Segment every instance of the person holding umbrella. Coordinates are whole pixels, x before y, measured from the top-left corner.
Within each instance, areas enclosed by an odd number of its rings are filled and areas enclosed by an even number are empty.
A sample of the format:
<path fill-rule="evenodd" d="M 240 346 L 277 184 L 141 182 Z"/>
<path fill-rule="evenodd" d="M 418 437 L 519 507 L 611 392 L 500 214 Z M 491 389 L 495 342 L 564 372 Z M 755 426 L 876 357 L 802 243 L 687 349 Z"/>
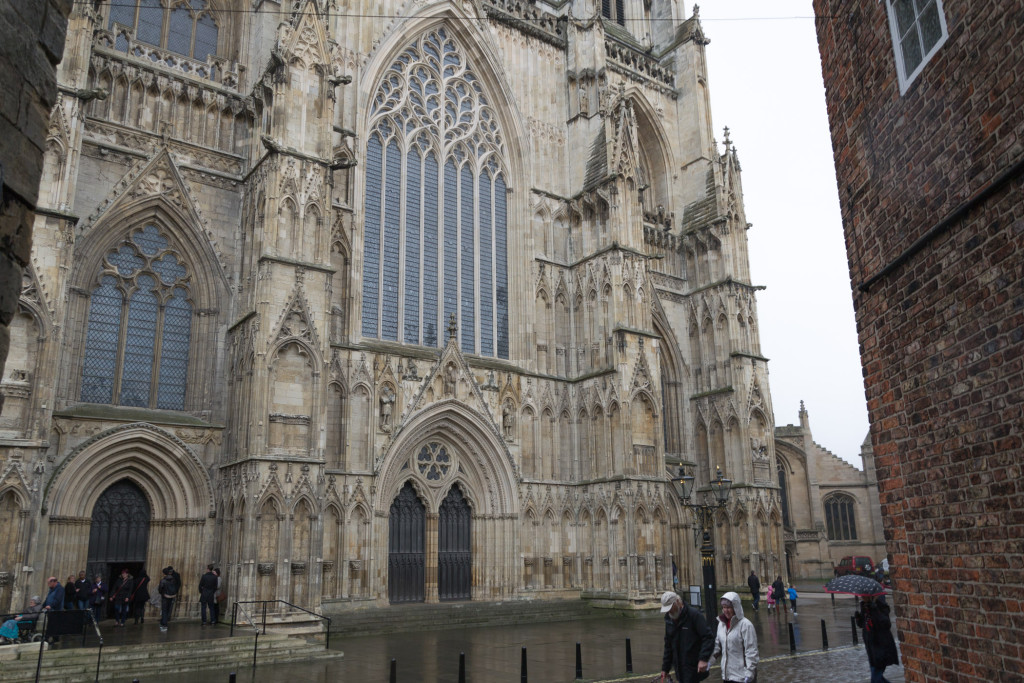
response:
<path fill-rule="evenodd" d="M 899 657 L 894 637 L 891 630 L 890 609 L 883 596 L 865 596 L 855 617 L 857 625 L 861 628 L 871 673 L 871 683 L 890 683 L 883 674 L 888 665 L 899 665 Z"/>
<path fill-rule="evenodd" d="M 899 659 L 894 638 L 891 631 L 890 609 L 884 598 L 886 590 L 880 583 L 871 578 L 864 576 L 849 574 L 834 579 L 826 584 L 825 589 L 828 593 L 850 594 L 861 598 L 860 608 L 855 617 L 855 622 L 861 629 L 871 673 L 871 683 L 890 683 L 884 676 L 884 669 L 890 665 L 898 665 Z"/>

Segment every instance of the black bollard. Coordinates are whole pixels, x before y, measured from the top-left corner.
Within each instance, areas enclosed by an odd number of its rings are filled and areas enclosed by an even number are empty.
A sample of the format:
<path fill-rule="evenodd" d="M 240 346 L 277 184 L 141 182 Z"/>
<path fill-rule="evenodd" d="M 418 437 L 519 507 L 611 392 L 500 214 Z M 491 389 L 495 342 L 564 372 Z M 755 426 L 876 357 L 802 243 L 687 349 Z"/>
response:
<path fill-rule="evenodd" d="M 631 643 L 630 638 L 626 638 L 626 673 L 633 673 L 633 668 L 631 648 Z"/>
<path fill-rule="evenodd" d="M 858 644 L 858 640 L 856 620 L 855 616 L 851 616 L 852 638 L 853 644 L 856 645 Z"/>
<path fill-rule="evenodd" d="M 583 678 L 582 671 L 582 666 L 581 645 L 578 641 L 576 644 L 576 673 L 575 678 L 578 680 Z"/>
<path fill-rule="evenodd" d="M 397 683 L 397 662 L 395 658 L 392 658 L 390 665 L 390 677 L 389 679 L 390 683 Z"/>
<path fill-rule="evenodd" d="M 792 622 L 788 622 L 788 626 L 790 645 L 790 653 L 792 654 L 796 652 L 796 648 L 794 630 L 794 626 Z"/>
<path fill-rule="evenodd" d="M 833 593 L 831 594 L 830 594 L 832 606 L 834 609 L 835 605 L 835 594 Z"/>
<path fill-rule="evenodd" d="M 527 670 L 527 648 L 523 645 L 521 656 L 521 683 L 528 683 Z"/>
<path fill-rule="evenodd" d="M 229 683 L 236 683 L 236 673 L 232 671 L 229 675 Z"/>
<path fill-rule="evenodd" d="M 459 670 L 458 683 L 466 683 L 465 668 L 465 656 L 464 652 L 460 652 L 459 665 Z"/>
<path fill-rule="evenodd" d="M 829 649 L 827 632 L 825 620 L 823 618 L 821 622 L 822 646 L 825 651 Z"/>

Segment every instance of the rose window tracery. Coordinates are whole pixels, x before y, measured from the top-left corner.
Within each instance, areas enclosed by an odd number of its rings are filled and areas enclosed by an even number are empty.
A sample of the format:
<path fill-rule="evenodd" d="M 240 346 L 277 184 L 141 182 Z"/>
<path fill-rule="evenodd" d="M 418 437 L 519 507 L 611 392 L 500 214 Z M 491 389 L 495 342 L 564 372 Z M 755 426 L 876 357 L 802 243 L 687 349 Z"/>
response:
<path fill-rule="evenodd" d="M 430 482 L 439 482 L 447 476 L 453 465 L 453 459 L 446 446 L 436 443 L 430 443 L 423 446 L 416 457 L 416 465 L 418 472 Z"/>

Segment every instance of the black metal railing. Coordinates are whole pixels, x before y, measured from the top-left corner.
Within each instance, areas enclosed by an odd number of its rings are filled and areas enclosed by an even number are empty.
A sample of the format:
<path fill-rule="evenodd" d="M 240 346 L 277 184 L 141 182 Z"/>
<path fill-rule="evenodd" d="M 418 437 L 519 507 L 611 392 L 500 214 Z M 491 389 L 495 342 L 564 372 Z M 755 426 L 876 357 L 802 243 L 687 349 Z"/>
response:
<path fill-rule="evenodd" d="M 248 619 L 249 624 L 253 629 L 255 636 L 254 640 L 253 661 L 252 667 L 255 671 L 257 661 L 258 641 L 260 634 L 260 630 L 255 621 L 241 603 L 235 602 L 233 606 L 233 612 L 230 632 L 230 636 L 233 636 L 236 623 L 238 623 L 238 614 L 240 610 Z"/>
<path fill-rule="evenodd" d="M 265 600 L 263 601 L 249 601 L 235 602 L 234 607 L 237 615 L 237 609 L 243 605 L 258 605 L 262 616 L 261 624 L 262 632 L 265 636 L 267 621 L 268 605 L 283 605 L 290 609 L 299 611 L 326 622 L 325 648 L 329 650 L 331 623 L 331 618 L 283 600 Z M 232 621 L 231 636 L 234 632 L 234 615 Z"/>

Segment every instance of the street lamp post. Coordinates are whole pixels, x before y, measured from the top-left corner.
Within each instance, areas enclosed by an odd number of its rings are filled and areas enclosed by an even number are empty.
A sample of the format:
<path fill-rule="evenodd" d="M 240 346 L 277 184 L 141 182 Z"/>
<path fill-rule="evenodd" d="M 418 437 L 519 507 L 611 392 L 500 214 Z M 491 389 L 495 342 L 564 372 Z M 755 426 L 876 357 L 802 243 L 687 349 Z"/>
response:
<path fill-rule="evenodd" d="M 710 482 L 710 489 L 713 495 L 710 499 L 706 490 L 703 494 L 701 502 L 691 502 L 695 481 L 695 476 L 685 474 L 684 467 L 679 467 L 679 476 L 672 481 L 678 486 L 681 504 L 693 510 L 702 531 L 702 541 L 700 546 L 704 599 L 704 612 L 709 624 L 715 623 L 717 608 L 717 584 L 715 568 L 715 548 L 712 540 L 711 529 L 716 511 L 724 508 L 728 500 L 732 481 L 723 477 L 720 467 L 716 471 L 716 479 Z"/>

